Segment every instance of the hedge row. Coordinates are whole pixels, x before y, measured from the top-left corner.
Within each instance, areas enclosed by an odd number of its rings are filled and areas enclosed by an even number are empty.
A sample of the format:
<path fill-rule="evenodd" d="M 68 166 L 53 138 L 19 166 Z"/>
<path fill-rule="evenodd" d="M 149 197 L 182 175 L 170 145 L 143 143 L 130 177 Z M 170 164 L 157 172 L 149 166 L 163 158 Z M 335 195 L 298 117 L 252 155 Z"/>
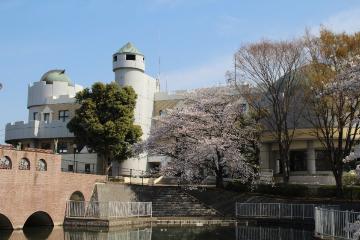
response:
<path fill-rule="evenodd" d="M 336 197 L 336 186 L 330 185 L 315 186 L 311 186 L 296 184 L 277 184 L 273 185 L 265 184 L 261 184 L 254 186 L 237 182 L 233 183 L 229 183 L 225 188 L 232 191 L 241 192 L 252 192 L 261 194 L 274 195 L 289 197 L 294 197 L 317 198 L 331 198 Z M 360 186 L 351 186 L 353 187 L 345 186 L 343 192 L 343 198 L 348 199 L 360 199 Z"/>

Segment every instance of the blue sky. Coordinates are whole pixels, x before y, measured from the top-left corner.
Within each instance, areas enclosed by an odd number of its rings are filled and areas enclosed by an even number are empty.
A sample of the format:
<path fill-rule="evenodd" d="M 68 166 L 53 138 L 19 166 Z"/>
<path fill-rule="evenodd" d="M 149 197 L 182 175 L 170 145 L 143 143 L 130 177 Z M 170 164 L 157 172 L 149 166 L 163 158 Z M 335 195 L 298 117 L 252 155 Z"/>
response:
<path fill-rule="evenodd" d="M 54 68 L 65 68 L 68 74 L 73 81 L 86 87 L 97 81 L 109 82 L 114 79 L 111 62 L 113 53 L 128 41 L 132 42 L 146 55 L 146 73 L 155 76 L 158 72 L 158 57 L 162 58 L 160 70 L 162 88 L 165 89 L 165 81 L 169 90 L 196 88 L 223 83 L 225 71 L 232 68 L 232 55 L 241 44 L 265 38 L 272 39 L 280 39 L 293 38 L 302 35 L 306 26 L 314 31 L 322 24 L 336 31 L 345 31 L 349 32 L 360 31 L 360 0 L 354 0 L 221 0 L 134 0 L 130 1 L 110 0 L 61 0 L 57 1 L 25 0 L 0 0 L 0 81 L 3 85 L 0 95 L 0 143 L 3 142 L 5 123 L 14 121 L 27 120 L 27 84 L 38 81 L 44 72 Z"/>

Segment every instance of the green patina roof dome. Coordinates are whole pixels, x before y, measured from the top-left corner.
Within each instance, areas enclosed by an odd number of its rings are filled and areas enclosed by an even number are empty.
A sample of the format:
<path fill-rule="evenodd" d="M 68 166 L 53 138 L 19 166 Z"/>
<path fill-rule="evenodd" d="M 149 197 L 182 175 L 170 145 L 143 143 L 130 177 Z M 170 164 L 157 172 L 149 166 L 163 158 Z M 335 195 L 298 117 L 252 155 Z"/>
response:
<path fill-rule="evenodd" d="M 69 84 L 67 85 L 72 85 L 72 83 L 69 77 L 65 74 L 65 70 L 61 70 L 55 69 L 57 70 L 51 70 L 47 72 L 41 77 L 40 81 L 44 81 L 48 84 L 52 84 L 55 82 L 66 82 Z"/>
<path fill-rule="evenodd" d="M 117 53 L 131 53 L 140 55 L 144 55 L 130 42 L 129 42 L 122 47 L 122 48 L 117 51 Z"/>

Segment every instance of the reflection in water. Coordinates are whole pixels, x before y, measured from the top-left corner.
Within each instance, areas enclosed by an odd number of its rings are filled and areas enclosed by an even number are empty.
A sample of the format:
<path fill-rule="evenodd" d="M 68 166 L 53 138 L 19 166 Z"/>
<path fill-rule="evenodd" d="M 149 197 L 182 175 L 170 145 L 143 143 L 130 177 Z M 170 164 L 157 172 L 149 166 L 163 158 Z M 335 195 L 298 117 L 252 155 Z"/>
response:
<path fill-rule="evenodd" d="M 41 226 L 37 227 L 27 227 L 23 229 L 23 233 L 27 239 L 32 240 L 32 239 L 37 240 L 48 239 L 53 230 L 53 227 L 44 226 Z"/>
<path fill-rule="evenodd" d="M 0 240 L 5 240 L 9 239 L 12 233 L 12 230 L 0 230 Z"/>
<path fill-rule="evenodd" d="M 0 239 L 10 239 L 23 240 L 30 239 L 43 240 L 41 239 L 57 240 L 61 239 L 68 240 L 139 240 L 279 240 L 311 240 L 313 233 L 309 231 L 287 228 L 251 226 L 237 225 L 239 226 L 207 226 L 201 227 L 179 226 L 175 227 L 161 226 L 125 229 L 112 228 L 108 231 L 94 230 L 80 230 L 64 229 L 60 227 L 55 227 L 50 234 L 48 229 L 40 228 L 33 228 L 32 231 L 27 230 L 23 231 L 6 232 L 0 231 Z"/>
<path fill-rule="evenodd" d="M 84 240 L 82 239 L 91 240 L 151 240 L 152 238 L 152 228 L 150 227 L 151 228 L 137 229 L 123 229 L 115 231 L 111 230 L 106 232 L 85 231 L 69 230 L 65 230 L 64 235 L 64 239 L 67 240 Z"/>
<path fill-rule="evenodd" d="M 313 239 L 313 232 L 306 230 L 293 229 L 291 228 L 271 227 L 249 226 L 236 226 L 236 240 L 277 240 L 281 239 L 282 240 L 308 240 Z"/>

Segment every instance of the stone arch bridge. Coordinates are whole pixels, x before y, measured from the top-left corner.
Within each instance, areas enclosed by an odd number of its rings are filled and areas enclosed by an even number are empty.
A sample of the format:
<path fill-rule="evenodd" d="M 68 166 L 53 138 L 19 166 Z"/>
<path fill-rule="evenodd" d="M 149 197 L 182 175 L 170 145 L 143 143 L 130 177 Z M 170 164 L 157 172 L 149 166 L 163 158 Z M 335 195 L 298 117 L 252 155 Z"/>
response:
<path fill-rule="evenodd" d="M 53 154 L 49 151 L 36 149 L 17 150 L 11 147 L 0 145 L 0 229 L 20 229 L 27 225 L 61 225 L 64 221 L 66 201 L 70 199 L 75 200 L 82 200 L 89 201 L 92 195 L 95 183 L 98 182 L 105 182 L 106 176 L 73 173 L 61 172 L 61 159 L 60 155 Z"/>

